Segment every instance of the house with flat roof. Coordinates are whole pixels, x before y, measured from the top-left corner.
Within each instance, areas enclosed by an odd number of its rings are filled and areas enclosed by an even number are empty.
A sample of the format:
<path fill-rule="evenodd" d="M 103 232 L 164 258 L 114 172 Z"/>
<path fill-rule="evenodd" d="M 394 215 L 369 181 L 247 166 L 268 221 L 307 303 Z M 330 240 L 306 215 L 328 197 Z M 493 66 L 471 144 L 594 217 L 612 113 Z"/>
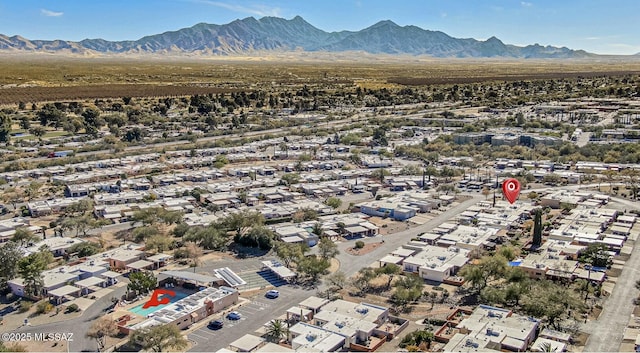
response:
<path fill-rule="evenodd" d="M 444 347 L 444 351 L 452 352 L 457 351 L 466 352 L 488 350 L 523 352 L 535 341 L 539 323 L 536 319 L 515 314 L 509 310 L 483 305 L 479 305 L 471 314 L 463 319 L 455 327 L 460 331 L 454 335 Z"/>
<path fill-rule="evenodd" d="M 466 264 L 469 260 L 468 256 L 469 250 L 452 246 L 447 248 L 430 246 L 425 246 L 419 252 L 404 259 L 402 263 L 403 271 L 418 274 L 422 279 L 438 282 L 442 282 L 449 277 L 454 276 L 462 266 Z"/>
<path fill-rule="evenodd" d="M 141 250 L 142 246 L 131 243 L 97 254 L 87 257 L 88 260 L 98 260 L 108 262 L 110 269 L 125 269 L 127 265 L 144 258 L 147 255 Z"/>
<path fill-rule="evenodd" d="M 317 326 L 302 322 L 298 322 L 288 330 L 288 340 L 295 351 L 308 352 L 331 352 L 340 351 L 349 347 L 346 341 L 347 337 Z"/>
<path fill-rule="evenodd" d="M 16 228 L 26 228 L 30 227 L 30 219 L 23 217 L 16 217 L 7 219 L 0 220 L 0 244 L 8 241 L 14 236 Z"/>
<path fill-rule="evenodd" d="M 67 254 L 69 248 L 77 244 L 83 243 L 85 241 L 79 238 L 57 237 L 50 237 L 40 241 L 36 243 L 31 246 L 25 248 L 26 255 L 36 252 L 39 252 L 42 246 L 46 246 L 55 258 Z"/>

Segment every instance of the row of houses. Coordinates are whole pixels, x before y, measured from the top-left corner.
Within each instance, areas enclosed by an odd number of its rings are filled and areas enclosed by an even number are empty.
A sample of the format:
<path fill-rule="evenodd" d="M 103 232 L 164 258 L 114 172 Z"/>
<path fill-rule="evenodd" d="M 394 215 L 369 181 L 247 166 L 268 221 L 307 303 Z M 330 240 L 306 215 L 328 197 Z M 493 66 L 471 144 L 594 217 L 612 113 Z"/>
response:
<path fill-rule="evenodd" d="M 554 137 L 541 135 L 531 134 L 505 133 L 482 133 L 474 132 L 472 133 L 466 133 L 454 134 L 453 139 L 454 143 L 459 144 L 471 144 L 480 145 L 486 143 L 496 146 L 500 146 L 504 145 L 509 146 L 527 146 L 546 145 L 550 146 L 562 144 L 562 139 Z"/>
<path fill-rule="evenodd" d="M 430 212 L 432 209 L 436 209 L 443 205 L 451 203 L 456 197 L 448 195 L 442 195 L 435 199 L 432 194 L 423 192 L 402 192 L 387 198 L 359 203 L 355 206 L 360 212 L 368 215 L 394 219 L 400 221 L 405 221 L 413 217 L 418 213 Z"/>
<path fill-rule="evenodd" d="M 0 220 L 0 244 L 7 242 L 15 235 L 16 229 L 20 228 L 24 228 L 32 232 L 37 232 L 41 230 L 41 228 L 37 226 L 32 226 L 30 223 L 30 219 L 25 217 L 14 217 L 8 219 Z"/>
<path fill-rule="evenodd" d="M 121 270 L 139 270 L 140 268 L 136 262 L 144 259 L 146 255 L 141 246 L 136 244 L 128 244 L 102 253 L 91 256 L 74 264 L 59 267 L 42 272 L 43 283 L 40 295 L 49 298 L 58 304 L 74 298 L 116 283 L 118 277 L 123 274 L 114 271 Z M 6 281 L 13 294 L 21 297 L 26 296 L 25 281 L 21 277 Z M 168 260 L 169 255 L 160 254 L 147 260 L 149 268 L 163 265 Z M 53 238 L 48 241 L 56 240 L 61 238 Z"/>
<path fill-rule="evenodd" d="M 285 223 L 271 226 L 272 230 L 276 233 L 281 241 L 288 243 L 303 243 L 312 246 L 316 245 L 321 235 L 334 239 L 341 237 L 348 239 L 376 236 L 379 231 L 379 227 L 368 221 L 368 215 L 353 213 L 351 214 L 340 214 L 336 215 L 320 216 L 318 221 L 314 221 L 297 223 Z M 314 229 L 318 224 L 322 234 L 315 234 Z"/>
<path fill-rule="evenodd" d="M 355 303 L 339 299 L 334 301 L 312 296 L 292 307 L 287 310 L 285 321 L 289 327 L 287 331 L 287 346 L 267 342 L 265 338 L 248 334 L 231 343 L 228 347 L 217 351 L 222 353 L 233 352 L 301 352 L 373 351 L 380 347 L 384 342 L 393 338 L 407 326 L 408 322 L 390 315 L 388 308 L 367 303 Z M 268 327 L 270 321 L 263 326 Z"/>

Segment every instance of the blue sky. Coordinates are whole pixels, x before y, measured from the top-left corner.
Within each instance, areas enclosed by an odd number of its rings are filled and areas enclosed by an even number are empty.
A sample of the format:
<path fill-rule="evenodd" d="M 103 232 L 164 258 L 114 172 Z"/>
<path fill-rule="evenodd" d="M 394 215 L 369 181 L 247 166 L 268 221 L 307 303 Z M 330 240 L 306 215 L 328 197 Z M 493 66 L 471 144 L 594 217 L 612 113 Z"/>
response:
<path fill-rule="evenodd" d="M 0 33 L 11 36 L 17 34 L 30 39 L 50 39 L 81 40 L 87 38 L 101 38 L 109 40 L 139 39 L 144 36 L 187 27 L 202 22 L 220 24 L 247 17 L 279 16 L 289 19 L 299 14 L 314 26 L 326 31 L 357 30 L 367 27 L 381 20 L 391 20 L 400 25 L 414 25 L 426 29 L 442 31 L 454 37 L 484 39 L 495 36 L 508 44 L 524 45 L 531 44 L 562 46 L 602 54 L 632 54 L 640 52 L 640 27 L 637 23 L 640 15 L 640 1 L 636 0 L 365 0 L 277 0 L 273 1 L 247 0 L 0 0 Z"/>

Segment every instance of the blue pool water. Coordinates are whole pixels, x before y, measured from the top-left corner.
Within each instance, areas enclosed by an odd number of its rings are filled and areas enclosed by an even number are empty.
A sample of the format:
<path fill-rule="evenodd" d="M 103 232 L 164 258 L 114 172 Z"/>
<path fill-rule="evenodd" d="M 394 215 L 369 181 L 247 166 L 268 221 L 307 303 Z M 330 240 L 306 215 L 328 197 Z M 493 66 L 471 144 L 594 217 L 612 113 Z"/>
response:
<path fill-rule="evenodd" d="M 170 304 L 163 304 L 156 306 L 152 306 L 145 309 L 143 307 L 146 301 L 139 305 L 128 310 L 138 316 L 146 317 L 150 314 L 156 311 L 161 309 L 166 306 L 188 296 L 188 294 L 181 292 L 175 291 L 175 297 L 167 296 L 170 300 Z M 160 298 L 165 297 L 164 296 L 158 297 Z"/>

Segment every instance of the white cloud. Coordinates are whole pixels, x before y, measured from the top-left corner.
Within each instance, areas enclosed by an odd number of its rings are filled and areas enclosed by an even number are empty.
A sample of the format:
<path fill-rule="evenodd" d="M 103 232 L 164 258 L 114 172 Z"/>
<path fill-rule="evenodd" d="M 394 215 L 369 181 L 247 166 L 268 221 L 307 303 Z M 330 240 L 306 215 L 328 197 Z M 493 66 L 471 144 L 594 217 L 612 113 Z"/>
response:
<path fill-rule="evenodd" d="M 194 0 L 194 2 L 205 4 L 222 8 L 235 12 L 248 14 L 253 15 L 262 16 L 271 16 L 280 17 L 281 13 L 280 9 L 276 7 L 271 7 L 264 5 L 254 5 L 250 7 L 222 2 L 217 1 L 205 0 Z"/>
<path fill-rule="evenodd" d="M 531 2 L 521 1 L 521 6 L 526 7 L 531 7 L 533 4 Z"/>
<path fill-rule="evenodd" d="M 40 11 L 42 15 L 49 17 L 59 17 L 63 15 L 65 13 L 61 12 L 58 12 L 45 9 L 41 9 Z"/>
<path fill-rule="evenodd" d="M 610 35 L 606 36 L 592 36 L 583 38 L 584 40 L 593 41 L 608 40 L 620 38 L 620 35 Z"/>
<path fill-rule="evenodd" d="M 445 12 L 442 12 L 440 15 L 441 18 L 445 18 L 449 15 Z"/>

